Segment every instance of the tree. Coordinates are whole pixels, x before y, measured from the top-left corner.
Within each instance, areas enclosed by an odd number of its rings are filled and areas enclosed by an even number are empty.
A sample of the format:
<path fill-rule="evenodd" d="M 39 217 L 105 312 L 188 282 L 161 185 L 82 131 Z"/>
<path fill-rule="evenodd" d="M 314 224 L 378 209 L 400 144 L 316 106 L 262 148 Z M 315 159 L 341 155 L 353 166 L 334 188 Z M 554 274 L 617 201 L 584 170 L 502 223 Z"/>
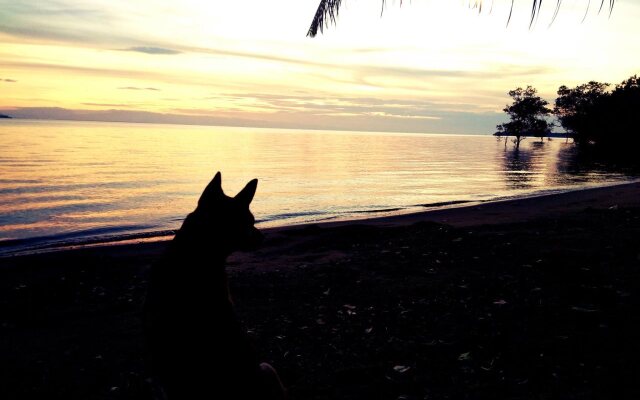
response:
<path fill-rule="evenodd" d="M 608 83 L 602 83 L 591 81 L 589 83 L 580 85 L 572 89 L 564 85 L 559 88 L 557 92 L 558 96 L 555 101 L 554 111 L 553 111 L 561 125 L 574 140 L 575 143 L 584 144 L 588 142 L 591 135 L 590 131 L 596 129 L 599 124 L 594 119 L 598 113 L 597 110 L 602 104 L 603 100 L 607 95 Z"/>
<path fill-rule="evenodd" d="M 319 31 L 322 32 L 324 28 L 329 26 L 331 23 L 335 23 L 343 0 L 320 0 L 320 2 L 309 29 L 306 36 L 315 37 Z M 532 7 L 531 14 L 531 25 L 540 11 L 542 0 L 531 0 Z M 472 7 L 477 8 L 481 12 L 483 0 L 475 0 L 470 3 Z M 554 12 L 553 19 L 557 16 L 563 0 L 557 0 L 556 7 Z M 511 0 L 510 11 L 507 23 L 510 21 L 515 1 Z M 615 0 L 608 0 L 609 6 L 609 15 L 612 12 Z M 599 12 L 601 11 L 605 3 L 605 0 L 601 0 Z M 381 0 L 383 9 L 387 0 Z M 587 12 L 592 2 L 589 1 L 587 5 Z M 400 0 L 401 5 L 403 0 Z"/>
<path fill-rule="evenodd" d="M 513 98 L 513 103 L 507 106 L 502 110 L 510 116 L 510 122 L 498 125 L 498 135 L 516 136 L 514 142 L 519 149 L 520 142 L 527 136 L 545 137 L 549 132 L 550 128 L 549 122 L 544 117 L 550 114 L 551 110 L 547 108 L 548 102 L 537 95 L 537 90 L 531 86 L 527 86 L 526 90 L 520 87 L 516 89 L 509 91 L 509 96 Z"/>
<path fill-rule="evenodd" d="M 639 129 L 640 125 L 640 77 L 634 75 L 616 86 L 612 92 L 601 99 L 596 105 L 593 115 L 595 129 L 587 131 L 589 135 L 589 139 L 595 143 L 600 149 L 612 154 L 630 156 L 638 160 L 637 154 L 640 141 Z"/>
<path fill-rule="evenodd" d="M 640 78 L 635 75 L 615 86 L 613 91 L 608 90 L 610 84 L 594 82 L 580 85 L 572 89 L 562 86 L 558 89 L 558 97 L 555 103 L 554 112 L 561 124 L 572 136 L 575 142 L 582 147 L 593 145 L 595 150 L 617 156 L 624 155 L 634 156 L 640 143 L 640 135 L 637 134 L 640 120 Z"/>

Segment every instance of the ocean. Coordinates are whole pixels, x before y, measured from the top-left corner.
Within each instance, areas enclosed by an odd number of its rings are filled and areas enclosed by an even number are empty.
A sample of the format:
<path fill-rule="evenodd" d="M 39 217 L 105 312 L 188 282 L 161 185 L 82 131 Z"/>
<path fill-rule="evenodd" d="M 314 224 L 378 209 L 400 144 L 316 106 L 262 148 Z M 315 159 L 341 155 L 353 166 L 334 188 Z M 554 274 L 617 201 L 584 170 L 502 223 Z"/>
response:
<path fill-rule="evenodd" d="M 194 208 L 202 190 L 217 171 L 221 171 L 224 191 L 233 197 L 251 178 L 259 178 L 258 190 L 251 207 L 260 227 L 276 226 L 356 218 L 437 208 L 455 203 L 474 202 L 534 195 L 626 181 L 637 177 L 623 171 L 610 170 L 596 163 L 582 164 L 572 144 L 558 138 L 542 142 L 534 138 L 525 139 L 519 151 L 492 136 L 353 132 L 66 121 L 22 120 L 0 120 L 0 256 L 65 246 L 127 239 L 146 240 L 169 235 Z"/>

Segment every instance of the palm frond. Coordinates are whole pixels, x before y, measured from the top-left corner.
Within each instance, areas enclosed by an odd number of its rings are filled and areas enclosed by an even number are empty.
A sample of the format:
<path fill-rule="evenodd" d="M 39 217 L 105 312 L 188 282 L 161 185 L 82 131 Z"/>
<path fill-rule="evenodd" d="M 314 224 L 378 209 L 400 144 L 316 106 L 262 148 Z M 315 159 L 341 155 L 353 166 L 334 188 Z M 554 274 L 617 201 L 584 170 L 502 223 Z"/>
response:
<path fill-rule="evenodd" d="M 512 0 L 511 3 L 509 15 L 507 21 L 507 25 L 508 25 L 511 19 L 514 6 L 514 4 L 515 0 Z"/>
<path fill-rule="evenodd" d="M 542 0 L 533 0 L 530 24 L 529 27 L 530 30 L 533 24 L 536 19 L 536 16 L 539 16 L 540 9 L 542 2 Z"/>
<path fill-rule="evenodd" d="M 550 25 L 552 25 L 555 20 L 556 19 L 560 9 L 562 2 L 562 0 L 558 0 L 556 6 L 553 16 L 551 20 Z M 603 2 L 604 4 L 604 0 L 602 0 Z"/>
<path fill-rule="evenodd" d="M 318 32 L 322 33 L 325 27 L 326 27 L 331 23 L 335 24 L 341 3 L 341 0 L 321 0 L 311 24 L 307 36 L 311 37 L 315 37 Z"/>
<path fill-rule="evenodd" d="M 320 0 L 320 2 L 309 29 L 307 33 L 308 37 L 315 37 L 319 31 L 321 34 L 325 28 L 332 24 L 336 23 L 339 10 L 343 0 Z M 532 7 L 530 23 L 530 29 L 539 16 L 542 5 L 542 0 L 532 0 Z M 551 24 L 555 21 L 561 6 L 563 0 L 555 0 L 557 1 Z M 473 8 L 477 8 L 481 13 L 483 0 L 475 0 L 469 5 Z M 508 26 L 512 16 L 515 0 L 511 0 L 509 15 L 507 19 Z M 609 4 L 609 17 L 611 14 L 616 0 L 608 0 Z M 590 8 L 591 0 L 589 0 L 583 21 L 586 17 Z M 598 12 L 601 12 L 606 0 L 601 0 L 601 4 Z M 383 11 L 387 0 L 381 0 Z M 491 6 L 491 11 L 493 8 L 493 0 Z M 400 4 L 402 5 L 402 0 L 400 0 Z"/>
<path fill-rule="evenodd" d="M 581 22 L 584 22 L 585 21 L 588 14 L 588 13 L 590 6 L 591 0 L 588 0 L 587 7 L 585 11 L 585 13 L 583 18 Z"/>
<path fill-rule="evenodd" d="M 609 15 L 611 15 L 615 1 L 616 0 L 610 0 L 609 3 Z M 603 7 L 605 3 L 605 0 L 602 0 L 601 3 L 598 13 L 600 13 L 601 12 Z"/>

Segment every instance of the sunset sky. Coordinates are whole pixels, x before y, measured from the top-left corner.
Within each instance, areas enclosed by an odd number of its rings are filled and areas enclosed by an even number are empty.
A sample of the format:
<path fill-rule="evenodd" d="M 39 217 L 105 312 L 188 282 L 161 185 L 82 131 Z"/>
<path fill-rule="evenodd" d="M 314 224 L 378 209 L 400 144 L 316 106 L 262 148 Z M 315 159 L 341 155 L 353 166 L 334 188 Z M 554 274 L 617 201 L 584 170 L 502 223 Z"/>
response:
<path fill-rule="evenodd" d="M 618 0 L 610 18 L 607 12 L 597 13 L 600 2 L 594 0 L 583 23 L 588 0 L 565 0 L 558 18 L 549 26 L 556 2 L 545 2 L 537 23 L 529 30 L 530 0 L 517 0 L 512 21 L 506 26 L 510 0 L 486 1 L 480 15 L 464 1 L 435 0 L 389 1 L 381 18 L 381 1 L 345 0 L 337 25 L 313 39 L 304 36 L 317 6 L 317 0 L 179 0 L 19 0 L 0 0 L 0 112 L 20 117 L 88 119 L 371 131 L 489 133 L 504 119 L 501 110 L 508 101 L 507 90 L 531 83 L 550 102 L 561 83 L 571 86 L 591 80 L 617 83 L 640 71 L 640 3 L 633 0 Z"/>

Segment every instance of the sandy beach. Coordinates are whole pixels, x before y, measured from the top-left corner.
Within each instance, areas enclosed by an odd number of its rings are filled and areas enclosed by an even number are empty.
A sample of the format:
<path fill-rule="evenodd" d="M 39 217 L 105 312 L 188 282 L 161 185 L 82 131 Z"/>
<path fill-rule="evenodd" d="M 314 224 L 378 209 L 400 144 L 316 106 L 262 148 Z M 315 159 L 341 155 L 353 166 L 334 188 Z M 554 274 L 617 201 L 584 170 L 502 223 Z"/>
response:
<path fill-rule="evenodd" d="M 639 398 L 636 369 L 640 347 L 640 182 L 382 218 L 267 229 L 265 245 L 254 253 L 233 255 L 227 262 L 236 309 L 261 355 L 279 370 L 292 399 L 548 399 Z M 39 398 L 102 399 L 150 398 L 143 355 L 140 315 L 150 265 L 161 255 L 166 242 L 106 246 L 0 259 L 0 397 L 7 399 Z"/>

